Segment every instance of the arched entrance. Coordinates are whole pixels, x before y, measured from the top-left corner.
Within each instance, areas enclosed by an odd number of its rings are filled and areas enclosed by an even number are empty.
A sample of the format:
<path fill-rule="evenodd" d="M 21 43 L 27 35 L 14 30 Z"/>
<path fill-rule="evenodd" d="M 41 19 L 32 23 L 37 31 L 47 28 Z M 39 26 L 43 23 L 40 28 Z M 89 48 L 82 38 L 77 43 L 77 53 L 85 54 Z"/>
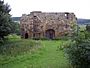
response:
<path fill-rule="evenodd" d="M 55 31 L 53 29 L 50 29 L 46 30 L 45 34 L 46 32 L 46 37 L 49 39 L 54 39 L 55 35 Z"/>
<path fill-rule="evenodd" d="M 28 33 L 25 33 L 25 39 L 29 38 L 28 37 Z"/>

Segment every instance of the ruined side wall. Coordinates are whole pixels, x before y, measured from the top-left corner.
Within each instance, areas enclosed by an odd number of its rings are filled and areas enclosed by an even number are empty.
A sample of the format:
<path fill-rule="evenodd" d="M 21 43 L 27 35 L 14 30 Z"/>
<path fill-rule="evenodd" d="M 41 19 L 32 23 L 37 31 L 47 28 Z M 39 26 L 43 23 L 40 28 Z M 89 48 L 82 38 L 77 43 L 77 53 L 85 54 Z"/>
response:
<path fill-rule="evenodd" d="M 20 26 L 21 32 L 22 37 L 26 37 L 24 36 L 26 32 L 27 34 L 28 32 L 28 36 L 31 37 L 32 37 L 33 25 L 33 19 L 30 17 L 32 16 L 22 15 L 20 22 Z"/>

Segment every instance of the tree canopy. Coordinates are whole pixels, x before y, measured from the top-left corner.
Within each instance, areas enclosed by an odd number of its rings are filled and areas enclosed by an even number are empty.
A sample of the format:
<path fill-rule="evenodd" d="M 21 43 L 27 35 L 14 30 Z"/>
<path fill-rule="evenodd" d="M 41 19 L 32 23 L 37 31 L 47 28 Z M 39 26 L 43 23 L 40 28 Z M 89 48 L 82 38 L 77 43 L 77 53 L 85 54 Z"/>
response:
<path fill-rule="evenodd" d="M 5 2 L 0 0 L 0 39 L 4 39 L 4 36 L 6 36 L 11 33 L 12 28 L 12 24 L 11 26 L 12 23 L 11 16 L 9 13 L 11 10 L 9 5 L 8 4 L 4 4 L 4 3 Z"/>

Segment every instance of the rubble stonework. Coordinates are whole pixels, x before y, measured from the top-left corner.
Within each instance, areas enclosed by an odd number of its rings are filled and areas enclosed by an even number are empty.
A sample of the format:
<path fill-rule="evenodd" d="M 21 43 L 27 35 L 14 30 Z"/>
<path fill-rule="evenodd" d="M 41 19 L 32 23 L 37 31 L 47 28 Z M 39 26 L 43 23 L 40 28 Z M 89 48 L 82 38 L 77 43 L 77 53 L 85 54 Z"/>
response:
<path fill-rule="evenodd" d="M 28 15 L 24 14 L 22 16 L 20 20 L 20 24 L 21 34 L 22 38 L 48 38 L 52 39 L 57 38 L 63 36 L 67 34 L 67 35 L 71 35 L 73 31 L 73 28 L 72 28 L 77 22 L 76 18 L 74 14 L 75 13 L 61 12 L 44 12 L 38 11 L 34 11 L 29 14 Z"/>

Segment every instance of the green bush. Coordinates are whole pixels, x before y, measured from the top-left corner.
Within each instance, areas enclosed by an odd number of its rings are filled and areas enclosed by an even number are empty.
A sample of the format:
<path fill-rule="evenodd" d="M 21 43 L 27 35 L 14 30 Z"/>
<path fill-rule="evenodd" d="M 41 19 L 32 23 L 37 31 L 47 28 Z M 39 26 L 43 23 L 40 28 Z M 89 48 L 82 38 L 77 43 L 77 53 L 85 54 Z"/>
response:
<path fill-rule="evenodd" d="M 90 32 L 90 24 L 87 24 L 86 26 L 86 30 Z"/>
<path fill-rule="evenodd" d="M 84 32 L 79 32 L 78 36 L 74 39 L 72 40 L 71 45 L 70 43 L 68 48 L 65 48 L 65 51 L 67 54 L 71 64 L 73 67 L 74 68 L 90 68 L 90 40 L 86 38 L 86 35 L 88 35 Z M 72 44 L 73 41 L 74 41 L 76 42 Z"/>
<path fill-rule="evenodd" d="M 70 47 L 66 49 L 67 54 L 68 52 L 69 59 L 71 63 L 74 67 L 75 68 L 89 68 L 90 60 L 90 43 L 86 42 L 85 42 L 78 44 L 74 44 L 70 46 Z"/>

